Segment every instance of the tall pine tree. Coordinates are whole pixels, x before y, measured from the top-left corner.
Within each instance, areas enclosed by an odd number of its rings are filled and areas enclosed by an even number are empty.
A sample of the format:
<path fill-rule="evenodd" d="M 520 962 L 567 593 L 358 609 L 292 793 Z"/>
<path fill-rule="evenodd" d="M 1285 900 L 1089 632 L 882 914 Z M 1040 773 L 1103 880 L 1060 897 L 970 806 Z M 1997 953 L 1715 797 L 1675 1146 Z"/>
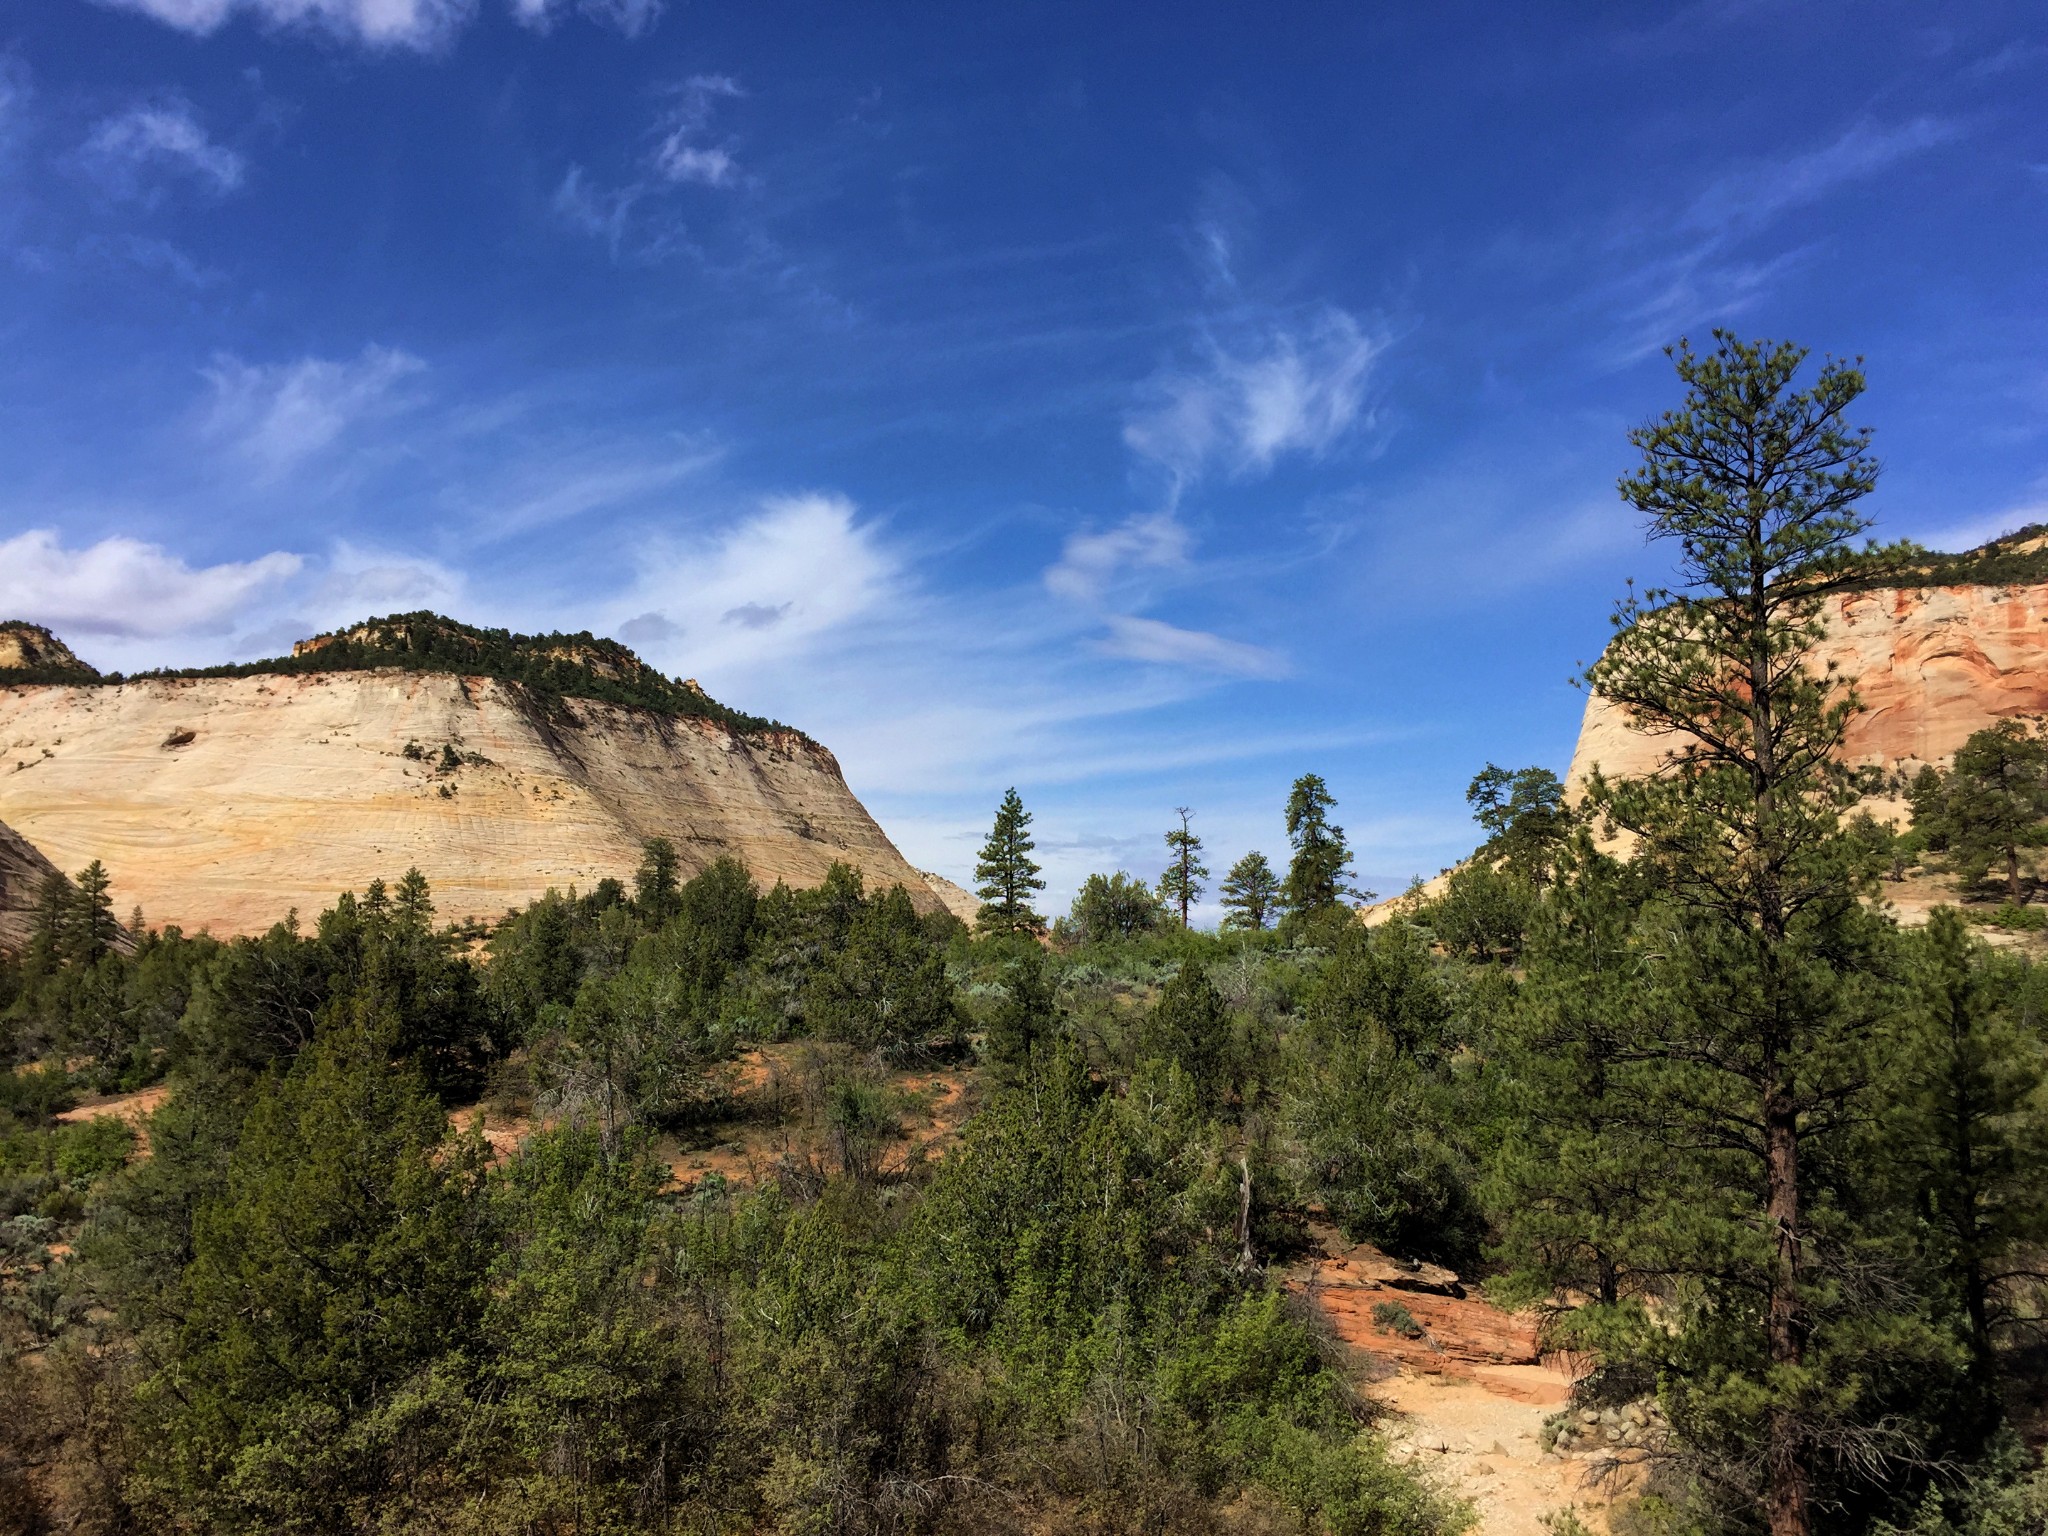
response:
<path fill-rule="evenodd" d="M 1847 1442 L 1844 1399 L 1825 1388 L 1831 1339 L 1813 1302 L 1823 1269 L 1844 1261 L 1812 1221 L 1818 1168 L 1808 1139 L 1837 1120 L 1863 1081 L 1864 993 L 1874 939 L 1856 898 L 1860 878 L 1838 820 L 1854 794 L 1837 756 L 1854 695 L 1808 663 L 1826 597 L 1866 570 L 1850 546 L 1867 524 L 1855 507 L 1877 480 L 1866 432 L 1847 425 L 1846 411 L 1865 386 L 1857 368 L 1830 360 L 1807 390 L 1794 387 L 1806 353 L 1792 344 L 1749 343 L 1717 331 L 1717 349 L 1702 357 L 1682 343 L 1671 353 L 1687 393 L 1680 408 L 1629 434 L 1644 460 L 1619 491 L 1678 552 L 1681 589 L 1633 596 L 1616 613 L 1617 635 L 1586 681 L 1644 731 L 1672 743 L 1658 772 L 1640 781 L 1592 780 L 1593 807 L 1635 837 L 1661 891 L 1648 1048 L 1659 1058 L 1651 1113 L 1671 1145 L 1696 1149 L 1719 1198 L 1695 1203 L 1687 1232 L 1667 1231 L 1666 1273 L 1686 1274 L 1702 1299 L 1687 1319 L 1691 1353 L 1677 1379 L 1685 1426 L 1730 1441 L 1729 1455 L 1760 1466 L 1757 1493 L 1772 1536 L 1807 1536 L 1817 1477 L 1867 1475 L 1872 1467 L 1844 1467 L 1827 1449 Z"/>
<path fill-rule="evenodd" d="M 1038 934 L 1046 928 L 1045 920 L 1031 905 L 1036 893 L 1046 887 L 1039 875 L 1041 867 L 1029 857 L 1036 845 L 1028 832 L 1032 819 L 1013 786 L 1006 792 L 976 866 L 977 893 L 982 901 L 976 924 L 984 933 L 1009 933 Z"/>
<path fill-rule="evenodd" d="M 1159 892 L 1162 901 L 1177 908 L 1182 927 L 1188 927 L 1191 906 L 1199 900 L 1210 872 L 1200 860 L 1203 845 L 1200 837 L 1192 832 L 1190 825 L 1192 810 L 1186 807 L 1176 807 L 1181 826 L 1166 832 L 1165 840 L 1169 848 L 1169 862 L 1159 881 Z"/>
<path fill-rule="evenodd" d="M 1342 827 L 1329 821 L 1329 811 L 1337 804 L 1320 775 L 1307 774 L 1294 781 L 1285 809 L 1285 830 L 1294 852 L 1282 890 L 1282 900 L 1293 926 L 1337 909 L 1345 896 L 1369 897 L 1373 893 L 1357 891 L 1351 885 L 1351 853 Z"/>

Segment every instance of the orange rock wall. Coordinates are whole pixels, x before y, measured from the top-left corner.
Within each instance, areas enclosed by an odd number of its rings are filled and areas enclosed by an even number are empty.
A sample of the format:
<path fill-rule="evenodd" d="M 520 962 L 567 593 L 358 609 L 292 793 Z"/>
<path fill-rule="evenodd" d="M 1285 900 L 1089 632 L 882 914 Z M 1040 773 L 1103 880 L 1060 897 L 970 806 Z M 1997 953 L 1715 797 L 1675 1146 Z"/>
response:
<path fill-rule="evenodd" d="M 1948 760 L 1969 735 L 2001 718 L 2048 713 L 2048 587 L 1963 586 L 1857 592 L 1831 600 L 1826 616 L 1827 636 L 1815 659 L 1854 683 L 1863 708 L 1851 721 L 1844 748 L 1852 764 L 1908 769 Z M 1575 794 L 1596 764 L 1611 775 L 1636 776 L 1655 770 L 1670 744 L 1635 731 L 1617 708 L 1598 697 L 1589 698 L 1567 781 Z"/>

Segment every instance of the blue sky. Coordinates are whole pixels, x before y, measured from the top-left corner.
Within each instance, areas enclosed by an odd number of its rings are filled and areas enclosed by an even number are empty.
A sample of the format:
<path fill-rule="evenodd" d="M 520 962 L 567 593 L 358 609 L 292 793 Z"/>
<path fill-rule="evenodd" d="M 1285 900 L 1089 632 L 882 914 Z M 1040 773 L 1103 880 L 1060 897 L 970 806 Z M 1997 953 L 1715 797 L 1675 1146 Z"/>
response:
<path fill-rule="evenodd" d="M 685 4 L 630 0 L 37 0 L 0 16 L 0 609 L 51 624 L 102 667 L 247 658 L 366 614 L 428 605 L 481 624 L 608 631 L 733 703 L 810 729 L 912 859 L 964 880 L 996 799 L 1013 782 L 1034 810 L 1057 906 L 1091 868 L 1157 873 L 1173 806 L 1192 805 L 1218 871 L 1249 846 L 1284 853 L 1278 808 L 1294 775 L 1326 776 L 1367 882 L 1387 890 L 1470 849 L 1463 786 L 1482 763 L 1566 765 L 1582 704 L 1567 678 L 1599 648 L 1623 581 L 1663 570 L 1614 494 L 1628 427 L 1676 399 L 1663 344 L 1722 325 L 1866 358 L 1883 475 L 1878 530 L 1956 547 L 2048 512 L 2048 21 L 2038 4 L 1746 3 L 1387 7 Z"/>

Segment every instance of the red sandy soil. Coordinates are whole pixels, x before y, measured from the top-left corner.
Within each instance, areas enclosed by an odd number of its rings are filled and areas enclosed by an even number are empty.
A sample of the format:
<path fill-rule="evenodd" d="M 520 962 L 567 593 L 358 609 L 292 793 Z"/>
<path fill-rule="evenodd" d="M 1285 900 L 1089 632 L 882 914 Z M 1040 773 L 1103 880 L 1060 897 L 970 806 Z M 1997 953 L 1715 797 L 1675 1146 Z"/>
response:
<path fill-rule="evenodd" d="M 1565 1406 L 1574 1377 L 1569 1361 L 1538 1353 L 1536 1318 L 1502 1310 L 1474 1294 L 1444 1296 L 1403 1287 L 1404 1268 L 1365 1244 L 1326 1255 L 1298 1268 L 1287 1283 L 1314 1302 L 1339 1339 L 1356 1351 L 1369 1396 L 1390 1412 L 1384 1426 L 1394 1458 L 1417 1467 L 1475 1507 L 1480 1536 L 1544 1536 L 1544 1517 L 1570 1507 L 1595 1532 L 1606 1530 L 1605 1510 L 1634 1481 L 1634 1469 L 1543 1452 L 1538 1437 L 1544 1420 Z M 1373 1307 L 1397 1302 L 1424 1332 L 1412 1340 L 1373 1321 Z"/>

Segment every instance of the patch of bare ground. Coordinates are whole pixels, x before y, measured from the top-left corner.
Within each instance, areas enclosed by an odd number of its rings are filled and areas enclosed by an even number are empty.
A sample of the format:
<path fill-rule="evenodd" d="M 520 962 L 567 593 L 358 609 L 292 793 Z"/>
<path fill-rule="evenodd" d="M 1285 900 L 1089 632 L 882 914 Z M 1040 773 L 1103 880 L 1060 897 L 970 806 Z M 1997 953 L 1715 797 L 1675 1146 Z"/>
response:
<path fill-rule="evenodd" d="M 1367 1245 L 1346 1246 L 1326 1228 L 1316 1228 L 1324 1252 L 1289 1271 L 1285 1283 L 1316 1306 L 1338 1339 L 1352 1351 L 1357 1374 L 1368 1396 L 1388 1411 L 1383 1427 L 1394 1459 L 1424 1470 L 1473 1504 L 1481 1536 L 1543 1536 L 1545 1518 L 1569 1507 L 1592 1531 L 1605 1532 L 1608 1508 L 1633 1491 L 1641 1475 L 1628 1456 L 1564 1457 L 1543 1448 L 1543 1422 L 1566 1406 L 1575 1377 L 1570 1361 L 1540 1352 L 1535 1315 L 1509 1312 L 1466 1290 L 1449 1271 L 1402 1263 Z"/>
<path fill-rule="evenodd" d="M 55 1115 L 57 1121 L 74 1123 L 102 1118 L 118 1118 L 130 1126 L 136 1137 L 134 1156 L 145 1157 L 149 1151 L 145 1120 L 169 1098 L 170 1085 L 160 1083 L 130 1093 L 95 1097 Z"/>
<path fill-rule="evenodd" d="M 1955 906 L 1967 918 L 1987 918 L 2005 904 L 2004 892 L 1987 886 L 1966 894 L 1958 892 L 1954 875 L 1914 866 L 1900 878 L 1879 881 L 1875 901 L 1904 927 L 1923 926 L 1936 906 Z M 2048 929 L 2008 929 L 1977 920 L 1971 924 L 1971 932 L 1992 946 L 2021 952 L 2036 960 L 2048 955 Z M 2028 908 L 2048 906 L 2048 886 L 2031 879 L 2022 886 Z"/>
<path fill-rule="evenodd" d="M 917 1160 L 945 1155 L 977 1100 L 972 1072 L 956 1067 L 882 1070 L 848 1052 L 807 1042 L 783 1042 L 749 1050 L 736 1062 L 730 1108 L 723 1118 L 688 1137 L 666 1137 L 656 1144 L 677 1186 L 688 1189 L 715 1175 L 732 1184 L 750 1186 L 777 1175 L 835 1167 L 843 1154 L 827 1121 L 822 1102 L 830 1082 L 849 1073 L 864 1076 L 883 1091 L 889 1108 L 875 1153 L 874 1173 L 883 1177 L 902 1174 Z"/>

